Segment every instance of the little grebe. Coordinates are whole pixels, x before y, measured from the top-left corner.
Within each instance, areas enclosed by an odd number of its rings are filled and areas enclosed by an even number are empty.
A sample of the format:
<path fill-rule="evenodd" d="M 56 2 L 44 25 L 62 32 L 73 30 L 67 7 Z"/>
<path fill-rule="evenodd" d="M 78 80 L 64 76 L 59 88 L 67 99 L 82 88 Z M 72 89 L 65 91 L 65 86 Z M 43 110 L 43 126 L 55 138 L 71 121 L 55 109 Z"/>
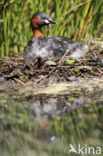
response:
<path fill-rule="evenodd" d="M 46 14 L 42 12 L 36 12 L 32 17 L 31 22 L 31 26 L 33 31 L 33 35 L 28 44 L 24 49 L 24 57 L 26 61 L 26 63 L 30 63 L 35 64 L 37 62 L 38 58 L 42 58 L 46 59 L 51 57 L 54 58 L 60 58 L 65 54 L 66 50 L 70 50 L 67 55 L 71 58 L 80 58 L 85 56 L 88 51 L 88 46 L 86 44 L 78 42 L 75 42 L 70 39 L 67 37 L 61 36 L 49 37 L 45 37 L 43 33 L 42 32 L 42 27 L 46 25 L 52 24 L 56 24 L 57 23 L 53 20 Z"/>

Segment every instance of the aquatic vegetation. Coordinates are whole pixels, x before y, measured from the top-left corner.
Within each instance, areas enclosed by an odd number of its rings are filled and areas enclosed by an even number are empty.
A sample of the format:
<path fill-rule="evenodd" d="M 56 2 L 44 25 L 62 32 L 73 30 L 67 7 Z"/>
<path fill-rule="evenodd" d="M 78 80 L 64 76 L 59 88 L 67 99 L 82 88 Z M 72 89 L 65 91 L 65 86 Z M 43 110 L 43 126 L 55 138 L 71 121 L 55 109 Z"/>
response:
<path fill-rule="evenodd" d="M 0 155 L 6 156 L 9 155 L 15 155 L 20 156 L 25 155 L 29 156 L 34 155 L 67 156 L 67 155 L 71 156 L 73 153 L 69 153 L 70 147 L 74 147 L 77 151 L 78 145 L 83 146 L 86 152 L 91 145 L 96 149 L 97 145 L 103 149 L 103 76 L 103 57 L 101 54 L 102 48 L 97 45 L 102 44 L 101 38 L 103 38 L 103 22 L 102 18 L 103 12 L 103 2 L 100 0 L 57 0 L 35 0 L 17 0 L 0 0 L 0 41 L 1 45 L 0 50 L 0 57 L 9 56 L 15 53 L 17 54 L 11 57 L 0 58 Z M 68 60 L 64 66 L 62 58 L 59 60 L 59 65 L 50 58 L 48 62 L 42 61 L 42 66 L 38 65 L 38 64 L 34 67 L 28 65 L 24 66 L 25 62 L 22 56 L 23 49 L 29 40 L 32 34 L 30 27 L 30 20 L 33 13 L 37 11 L 37 10 L 45 12 L 51 16 L 57 23 L 57 25 L 44 28 L 44 33 L 49 36 L 65 35 L 78 41 L 85 38 L 85 39 L 91 49 L 86 58 L 78 60 Z M 94 40 L 94 37 L 99 37 L 98 42 Z"/>
<path fill-rule="evenodd" d="M 98 146 L 102 148 L 103 147 L 102 142 L 103 137 L 102 132 L 103 125 L 102 124 L 103 120 L 101 117 L 103 114 L 103 109 L 102 105 L 103 101 L 99 99 L 93 102 L 93 95 L 91 96 L 91 100 L 87 101 L 85 98 L 89 99 L 87 94 L 82 101 L 82 91 L 81 94 L 81 98 L 79 102 L 78 98 L 78 94 L 80 99 L 80 94 L 74 92 L 74 97 L 69 96 L 65 94 L 65 89 L 64 94 L 60 102 L 60 96 L 55 96 L 58 100 L 53 100 L 53 96 L 47 96 L 42 95 L 37 97 L 37 95 L 35 96 L 28 95 L 28 99 L 26 94 L 26 98 L 22 97 L 18 99 L 18 95 L 16 95 L 16 91 L 13 100 L 10 96 L 4 99 L 4 97 L 0 95 L 0 146 L 0 153 L 5 156 L 7 155 L 12 155 L 16 152 L 17 156 L 21 154 L 23 156 L 26 152 L 28 155 L 34 154 L 39 155 L 44 153 L 48 155 L 67 155 L 67 154 L 71 156 L 72 153 L 68 154 L 70 148 L 70 144 L 72 144 L 76 150 L 79 143 L 82 146 L 92 146 L 96 148 Z M 56 116 L 51 119 L 50 117 L 50 113 L 49 109 L 53 110 L 57 109 L 55 113 L 57 113 Z M 46 109 L 42 109 L 38 107 L 39 102 L 43 97 L 42 106 Z M 38 108 L 37 113 L 33 104 Z M 60 107 L 55 108 L 55 103 Z M 63 109 L 66 109 L 66 113 L 65 111 L 63 115 Z M 81 101 L 80 106 L 76 105 Z M 49 104 L 48 101 L 51 102 L 49 108 L 48 107 Z M 66 103 L 64 106 L 63 98 Z M 52 110 L 51 112 L 52 116 L 54 113 Z M 86 101 L 85 106 L 83 101 Z M 40 109 L 41 114 L 38 113 Z M 60 112 L 59 116 L 57 112 Z M 41 115 L 40 119 L 38 115 Z M 49 118 L 45 118 L 45 114 L 47 117 Z M 47 123 L 46 125 L 45 127 L 45 123 Z M 102 94 L 102 92 L 99 93 Z M 89 96 L 90 99 L 90 93 Z"/>
<path fill-rule="evenodd" d="M 103 37 L 103 28 L 102 30 L 103 24 L 102 20 L 103 8 L 103 2 L 101 1 L 95 0 L 87 0 L 83 1 L 83 0 L 74 1 L 70 0 L 71 1 L 63 0 L 64 1 L 58 0 L 53 0 L 55 1 L 49 0 L 48 2 L 45 0 L 30 0 L 21 1 L 11 0 L 7 1 L 3 0 L 0 3 L 0 11 L 1 9 L 0 18 L 0 41 L 1 45 L 0 50 L 0 55 L 1 57 L 13 55 L 11 54 L 16 53 L 22 53 L 25 46 L 29 40 L 31 36 L 32 33 L 29 24 L 30 26 L 30 20 L 34 12 L 38 11 L 37 10 L 45 12 L 51 16 L 56 22 L 57 20 L 57 25 L 53 26 L 50 26 L 47 30 L 47 27 L 44 28 L 44 32 L 46 35 L 53 36 L 62 35 L 67 36 L 74 39 L 75 40 L 81 40 L 85 38 L 86 34 L 90 34 L 94 36 L 95 37 Z"/>
<path fill-rule="evenodd" d="M 76 61 L 74 60 L 67 60 L 67 65 L 74 65 L 72 64 Z"/>

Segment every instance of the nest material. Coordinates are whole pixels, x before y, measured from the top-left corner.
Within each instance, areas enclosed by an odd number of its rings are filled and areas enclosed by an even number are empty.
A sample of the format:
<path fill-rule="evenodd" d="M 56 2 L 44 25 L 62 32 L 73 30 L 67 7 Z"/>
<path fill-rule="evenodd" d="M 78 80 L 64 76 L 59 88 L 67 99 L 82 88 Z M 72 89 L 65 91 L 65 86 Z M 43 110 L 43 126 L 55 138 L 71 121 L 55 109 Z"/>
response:
<path fill-rule="evenodd" d="M 71 65 L 65 64 L 66 65 L 60 64 L 58 65 L 57 61 L 53 62 L 52 60 L 50 64 L 47 61 L 43 60 L 34 66 L 26 65 L 25 66 L 25 61 L 22 56 L 23 55 L 16 55 L 12 57 L 6 58 L 1 58 L 0 61 L 0 77 L 6 79 L 6 80 L 15 79 L 15 78 L 21 80 L 22 82 L 26 82 L 31 80 L 36 82 L 38 83 L 41 81 L 49 82 L 47 81 L 55 81 L 59 82 L 64 81 L 70 81 L 73 77 L 77 78 L 76 77 L 90 78 L 101 77 L 103 74 L 103 62 L 102 55 L 101 55 L 103 52 L 102 50 L 98 51 L 98 49 L 92 49 L 92 53 L 91 50 L 86 57 L 86 58 L 75 60 L 74 61 Z"/>

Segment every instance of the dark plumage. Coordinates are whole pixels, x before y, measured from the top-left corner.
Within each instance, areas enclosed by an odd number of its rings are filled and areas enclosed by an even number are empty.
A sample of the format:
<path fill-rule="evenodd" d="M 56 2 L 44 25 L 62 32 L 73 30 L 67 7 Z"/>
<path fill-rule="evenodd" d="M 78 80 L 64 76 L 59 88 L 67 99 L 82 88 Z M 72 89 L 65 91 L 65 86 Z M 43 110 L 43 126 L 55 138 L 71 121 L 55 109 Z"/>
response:
<path fill-rule="evenodd" d="M 38 58 L 43 58 L 48 59 L 50 57 L 58 58 L 58 59 L 62 57 L 66 51 L 66 50 L 70 49 L 70 53 L 69 51 L 68 56 L 72 57 L 73 58 L 77 58 L 84 57 L 86 54 L 88 50 L 88 46 L 82 43 L 78 42 L 74 42 L 70 39 L 66 37 L 62 36 L 50 37 L 44 37 L 44 35 L 41 30 L 42 26 L 52 23 L 53 24 L 57 23 L 56 22 L 50 18 L 47 14 L 40 12 L 38 12 L 34 14 L 31 21 L 31 25 L 33 32 L 33 36 L 26 47 L 25 46 L 24 52 L 24 56 L 26 60 L 27 64 L 28 62 L 34 64 L 35 64 L 35 60 L 37 61 Z"/>

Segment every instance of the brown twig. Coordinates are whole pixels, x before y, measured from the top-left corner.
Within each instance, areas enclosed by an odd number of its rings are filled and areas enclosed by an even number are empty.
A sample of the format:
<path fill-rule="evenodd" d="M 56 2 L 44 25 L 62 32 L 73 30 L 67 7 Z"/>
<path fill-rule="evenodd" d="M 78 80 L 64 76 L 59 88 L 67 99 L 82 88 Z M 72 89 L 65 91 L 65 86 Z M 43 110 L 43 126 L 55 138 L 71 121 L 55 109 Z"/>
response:
<path fill-rule="evenodd" d="M 101 77 L 103 74 L 103 73 L 98 67 L 97 69 L 100 74 L 99 76 Z"/>
<path fill-rule="evenodd" d="M 20 83 L 22 85 L 27 88 L 31 91 L 34 92 L 34 89 L 30 87 L 26 84 L 20 80 L 19 80 L 15 78 L 14 79 L 15 81 Z"/>
<path fill-rule="evenodd" d="M 50 74 L 52 74 L 55 70 L 55 68 L 53 68 L 49 73 L 48 75 L 44 76 L 44 77 L 39 79 L 36 83 L 40 82 L 50 76 Z"/>
<path fill-rule="evenodd" d="M 70 50 L 71 49 L 67 49 L 65 53 L 61 58 L 58 64 L 60 65 L 58 66 L 60 66 L 63 60 Z"/>

